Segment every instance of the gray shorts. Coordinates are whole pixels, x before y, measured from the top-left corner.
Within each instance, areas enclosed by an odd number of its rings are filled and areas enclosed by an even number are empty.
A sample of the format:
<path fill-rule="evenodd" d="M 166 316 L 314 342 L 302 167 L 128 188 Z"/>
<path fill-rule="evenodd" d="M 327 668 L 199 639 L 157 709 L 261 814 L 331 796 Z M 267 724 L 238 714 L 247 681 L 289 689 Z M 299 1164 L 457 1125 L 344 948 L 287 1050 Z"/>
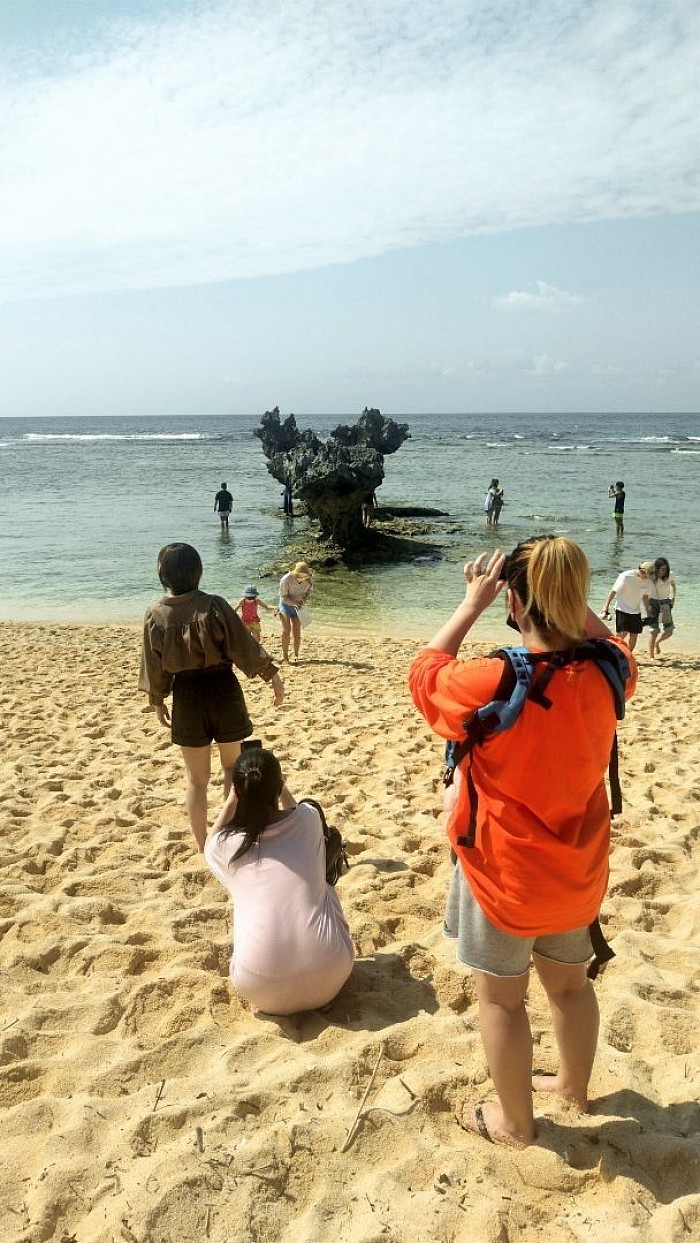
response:
<path fill-rule="evenodd" d="M 488 920 L 472 893 L 459 862 L 454 869 L 447 900 L 444 924 L 445 937 L 457 940 L 456 953 L 457 960 L 464 965 L 493 976 L 518 976 L 527 972 L 533 951 L 555 961 L 568 964 L 584 963 L 594 956 L 588 926 L 567 932 L 535 937 L 518 937 L 504 932 L 496 927 Z"/>

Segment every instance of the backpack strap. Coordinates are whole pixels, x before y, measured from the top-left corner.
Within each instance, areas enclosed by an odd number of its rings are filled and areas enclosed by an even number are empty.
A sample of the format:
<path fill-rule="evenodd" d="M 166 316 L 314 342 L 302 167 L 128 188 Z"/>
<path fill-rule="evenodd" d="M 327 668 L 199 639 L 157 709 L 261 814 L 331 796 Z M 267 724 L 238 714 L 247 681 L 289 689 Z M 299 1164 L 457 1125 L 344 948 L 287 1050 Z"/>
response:
<path fill-rule="evenodd" d="M 555 672 L 579 660 L 594 660 L 606 678 L 613 694 L 617 720 L 623 719 L 625 714 L 625 686 L 631 672 L 628 659 L 619 646 L 604 639 L 587 640 L 573 648 L 554 652 L 533 653 L 524 647 L 502 648 L 492 654 L 504 660 L 504 667 L 492 701 L 472 713 L 462 724 L 466 735 L 463 741 L 447 743 L 443 779 L 446 788 L 452 784 L 456 769 L 478 743 L 509 728 L 516 722 L 528 698 L 548 711 L 553 704 L 545 692 Z M 612 817 L 620 813 L 622 808 L 617 737 L 614 733 L 608 769 Z M 457 844 L 470 849 L 475 845 L 478 794 L 469 763 L 466 773 L 470 805 L 470 816 L 466 832 L 457 839 Z M 543 666 L 536 677 L 537 665 Z"/>
<path fill-rule="evenodd" d="M 626 710 L 625 691 L 626 684 L 632 674 L 628 658 L 618 645 L 604 638 L 586 640 L 575 649 L 575 659 L 580 660 L 590 659 L 594 660 L 609 683 L 614 701 L 617 720 L 624 719 Z"/>
<path fill-rule="evenodd" d="M 508 652 L 512 649 L 500 649 L 491 653 L 491 657 L 499 657 L 503 663 L 503 668 L 494 693 L 494 700 L 483 709 L 474 711 L 462 724 L 467 736 L 463 740 L 447 742 L 445 750 L 445 769 L 443 775 L 443 784 L 448 787 L 453 784 L 455 770 L 477 742 L 482 741 L 489 731 L 484 725 L 485 717 L 478 712 L 489 714 L 493 704 L 509 701 L 516 684 L 516 676 L 513 662 L 509 659 Z"/>
<path fill-rule="evenodd" d="M 610 809 L 611 819 L 622 812 L 622 796 L 619 775 L 619 754 L 618 747 L 617 732 L 614 732 L 609 761 L 608 772 L 610 791 Z"/>
<path fill-rule="evenodd" d="M 595 980 L 600 972 L 610 960 L 616 956 L 604 935 L 598 917 L 593 921 L 589 926 L 589 933 L 594 952 L 594 956 L 587 969 L 587 975 L 590 980 Z"/>

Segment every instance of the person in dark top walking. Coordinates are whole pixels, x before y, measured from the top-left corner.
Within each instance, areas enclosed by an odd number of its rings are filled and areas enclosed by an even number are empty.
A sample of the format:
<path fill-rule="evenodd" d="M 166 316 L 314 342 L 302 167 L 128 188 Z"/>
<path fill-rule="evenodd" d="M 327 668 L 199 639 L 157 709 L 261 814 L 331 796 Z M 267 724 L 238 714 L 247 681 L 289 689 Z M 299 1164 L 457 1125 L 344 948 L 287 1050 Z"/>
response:
<path fill-rule="evenodd" d="M 233 504 L 233 495 L 228 491 L 226 482 L 222 482 L 221 488 L 216 494 L 214 504 L 214 512 L 218 511 L 222 530 L 228 529 L 230 516 Z"/>
<path fill-rule="evenodd" d="M 614 506 L 613 515 L 616 525 L 616 533 L 619 537 L 624 534 L 624 518 L 625 498 L 624 481 L 618 481 L 614 484 L 611 484 L 608 491 L 608 495 L 610 499 L 614 499 Z"/>

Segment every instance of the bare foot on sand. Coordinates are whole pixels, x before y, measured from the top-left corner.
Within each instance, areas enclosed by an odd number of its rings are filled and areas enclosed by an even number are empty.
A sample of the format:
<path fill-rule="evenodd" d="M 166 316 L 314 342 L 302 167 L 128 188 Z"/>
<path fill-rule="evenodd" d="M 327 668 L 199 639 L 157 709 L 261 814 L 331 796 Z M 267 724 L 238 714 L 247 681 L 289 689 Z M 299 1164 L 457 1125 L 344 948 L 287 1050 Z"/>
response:
<path fill-rule="evenodd" d="M 533 1075 L 532 1081 L 533 1091 L 544 1092 L 560 1096 L 566 1103 L 577 1107 L 581 1113 L 588 1113 L 590 1109 L 588 1098 L 585 1094 L 579 1094 L 567 1088 L 561 1081 L 558 1075 L 542 1073 Z"/>

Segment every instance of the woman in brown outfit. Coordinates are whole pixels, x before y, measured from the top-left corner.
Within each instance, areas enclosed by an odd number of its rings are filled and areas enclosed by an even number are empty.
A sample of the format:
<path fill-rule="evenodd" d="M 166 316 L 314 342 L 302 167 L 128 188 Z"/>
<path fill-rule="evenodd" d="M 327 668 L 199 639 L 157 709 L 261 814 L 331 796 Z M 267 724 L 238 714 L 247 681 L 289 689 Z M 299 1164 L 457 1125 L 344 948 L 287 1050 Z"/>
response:
<path fill-rule="evenodd" d="M 272 685 L 275 706 L 281 706 L 285 691 L 276 666 L 225 599 L 198 590 L 203 568 L 199 553 L 189 544 L 175 543 L 160 549 L 157 565 L 160 582 L 171 593 L 145 612 L 139 688 L 146 692 L 162 726 L 171 726 L 172 741 L 180 746 L 187 774 L 186 806 L 199 851 L 203 851 L 207 833 L 207 790 L 211 773 L 211 742 L 216 741 L 224 774 L 224 800 L 231 789 L 233 766 L 240 752 L 240 741 L 253 731 L 241 687 L 233 671 L 234 665 L 250 677 L 259 676 Z M 172 692 L 172 714 L 163 700 Z"/>

